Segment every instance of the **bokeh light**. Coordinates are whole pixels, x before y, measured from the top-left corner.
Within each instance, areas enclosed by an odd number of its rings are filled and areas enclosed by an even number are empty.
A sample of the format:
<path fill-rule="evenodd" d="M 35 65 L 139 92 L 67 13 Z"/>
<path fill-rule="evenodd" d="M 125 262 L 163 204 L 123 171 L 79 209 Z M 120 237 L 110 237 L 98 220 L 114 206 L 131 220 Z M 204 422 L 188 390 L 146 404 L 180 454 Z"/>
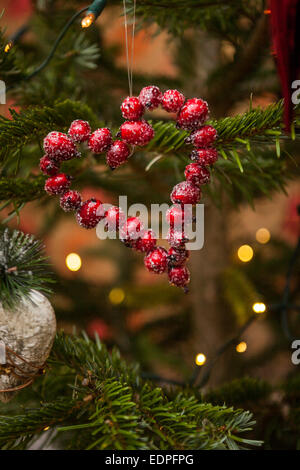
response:
<path fill-rule="evenodd" d="M 243 341 L 238 344 L 237 343 L 236 350 L 239 353 L 244 353 L 247 349 L 247 343 Z"/>
<path fill-rule="evenodd" d="M 263 313 L 266 311 L 266 305 L 262 302 L 256 302 L 258 303 L 254 303 L 252 307 L 253 311 L 258 314 Z"/>
<path fill-rule="evenodd" d="M 195 359 L 195 363 L 199 366 L 200 366 L 204 365 L 206 361 L 206 357 L 203 353 L 199 353 L 199 355 L 198 353 Z"/>
<path fill-rule="evenodd" d="M 249 262 L 253 257 L 254 253 L 252 247 L 248 245 L 241 245 L 243 246 L 239 247 L 237 254 L 238 254 L 238 258 L 243 262 Z"/>
<path fill-rule="evenodd" d="M 110 291 L 109 295 L 109 299 L 112 304 L 115 305 L 121 304 L 124 301 L 125 297 L 125 293 L 123 289 L 119 288 L 114 288 Z"/>
<path fill-rule="evenodd" d="M 82 266 L 82 262 L 80 256 L 76 253 L 71 253 L 67 255 L 66 260 L 66 265 L 69 270 L 74 272 L 78 271 L 81 267 Z"/>
<path fill-rule="evenodd" d="M 259 243 L 264 244 L 268 243 L 271 237 L 271 235 L 269 230 L 265 228 L 261 228 L 257 230 L 256 235 L 256 239 Z"/>

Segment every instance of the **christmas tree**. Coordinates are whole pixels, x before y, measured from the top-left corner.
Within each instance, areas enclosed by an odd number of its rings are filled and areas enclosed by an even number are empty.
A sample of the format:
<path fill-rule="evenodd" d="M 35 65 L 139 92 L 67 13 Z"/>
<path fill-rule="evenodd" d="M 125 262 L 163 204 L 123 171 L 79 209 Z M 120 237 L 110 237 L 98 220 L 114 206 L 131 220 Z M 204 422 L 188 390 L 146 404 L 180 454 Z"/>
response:
<path fill-rule="evenodd" d="M 1 213 L 0 356 L 0 439 L 1 449 L 47 448 L 109 450 L 299 449 L 299 370 L 297 366 L 299 319 L 299 180 L 299 105 L 287 111 L 287 93 L 283 102 L 276 64 L 281 64 L 275 24 L 276 6 L 260 0 L 235 2 L 195 0 L 110 1 L 98 0 L 87 6 L 78 1 L 0 1 L 0 78 L 7 104 L 0 104 Z M 129 214 L 127 222 L 118 207 L 118 196 L 127 195 L 129 205 L 173 204 L 166 214 L 171 227 L 166 241 L 143 227 L 140 219 Z M 192 206 L 204 203 L 204 247 L 189 252 L 184 248 L 190 237 L 173 227 L 185 204 Z M 100 220 L 105 220 L 105 234 L 118 227 L 121 240 L 99 237 Z M 285 235 L 269 233 L 276 222 Z M 270 38 L 270 16 L 273 23 L 273 43 Z M 279 65 L 281 83 L 287 77 Z M 104 211 L 102 202 L 115 205 Z M 192 222 L 194 213 L 183 213 Z"/>

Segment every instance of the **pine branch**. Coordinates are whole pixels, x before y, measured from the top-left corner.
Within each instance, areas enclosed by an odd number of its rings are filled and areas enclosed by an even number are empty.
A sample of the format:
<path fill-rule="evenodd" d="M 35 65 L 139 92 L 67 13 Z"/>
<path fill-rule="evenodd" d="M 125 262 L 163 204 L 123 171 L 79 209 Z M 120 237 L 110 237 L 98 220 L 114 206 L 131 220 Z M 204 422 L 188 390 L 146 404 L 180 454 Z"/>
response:
<path fill-rule="evenodd" d="M 246 0 L 242 0 L 238 2 L 232 1 L 217 0 L 209 2 L 206 0 L 189 0 L 185 1 L 171 0 L 162 1 L 158 0 L 141 0 L 137 5 L 137 14 L 142 22 L 146 25 L 156 23 L 161 29 L 166 29 L 175 36 L 182 35 L 185 30 L 192 27 L 208 31 L 221 37 L 241 37 L 246 32 L 242 30 L 239 20 L 243 16 L 254 21 L 263 11 L 263 1 L 259 0 L 250 3 Z M 128 0 L 128 12 L 131 13 L 133 6 L 133 0 Z M 115 0 L 115 3 L 121 3 Z"/>
<path fill-rule="evenodd" d="M 53 369 L 51 373 L 55 376 L 59 373 L 69 375 L 71 382 L 73 376 L 72 397 L 66 389 L 64 401 L 54 396 L 52 403 L 45 403 L 35 409 L 13 417 L 0 416 L 0 443 L 3 448 L 14 448 L 21 441 L 25 447 L 29 445 L 31 439 L 41 433 L 45 429 L 56 427 L 58 431 L 57 438 L 62 437 L 62 433 L 67 432 L 63 437 L 65 446 L 74 449 L 103 449 L 126 450 L 151 449 L 173 450 L 212 449 L 238 449 L 244 445 L 258 445 L 258 442 L 245 439 L 240 435 L 254 426 L 250 412 L 202 403 L 190 389 L 188 394 L 179 392 L 174 399 L 170 399 L 162 389 L 142 380 L 137 366 L 127 364 L 115 349 L 110 355 L 103 344 L 97 339 L 95 343 L 86 338 L 70 337 L 61 334 L 57 336 L 49 362 Z M 40 380 L 48 380 L 47 376 Z"/>

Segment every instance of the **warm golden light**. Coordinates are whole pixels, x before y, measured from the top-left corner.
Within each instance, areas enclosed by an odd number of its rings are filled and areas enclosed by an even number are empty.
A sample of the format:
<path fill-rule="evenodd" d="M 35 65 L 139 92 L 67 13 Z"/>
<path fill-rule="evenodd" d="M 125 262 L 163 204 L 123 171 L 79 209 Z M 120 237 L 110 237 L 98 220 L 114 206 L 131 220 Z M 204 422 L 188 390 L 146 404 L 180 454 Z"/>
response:
<path fill-rule="evenodd" d="M 253 250 L 251 246 L 247 245 L 242 245 L 238 250 L 238 258 L 243 262 L 249 262 L 253 257 Z"/>
<path fill-rule="evenodd" d="M 247 349 L 247 343 L 243 341 L 239 343 L 236 347 L 236 351 L 239 353 L 244 353 Z"/>
<path fill-rule="evenodd" d="M 254 312 L 258 314 L 263 313 L 266 311 L 266 306 L 265 304 L 261 302 L 256 302 L 258 303 L 253 304 L 252 308 Z"/>
<path fill-rule="evenodd" d="M 50 426 L 48 426 L 44 428 L 43 431 L 46 431 L 50 429 Z"/>
<path fill-rule="evenodd" d="M 82 262 L 80 256 L 76 253 L 71 253 L 67 255 L 66 260 L 66 265 L 69 270 L 74 272 L 78 271 L 81 267 L 82 266 Z"/>
<path fill-rule="evenodd" d="M 200 366 L 204 365 L 206 361 L 206 357 L 203 353 L 199 353 L 199 355 L 198 353 L 195 359 L 195 363 L 199 366 Z"/>
<path fill-rule="evenodd" d="M 12 47 L 13 45 L 14 44 L 10 41 L 11 42 L 7 43 L 4 49 L 5 53 L 8 53 Z"/>
<path fill-rule="evenodd" d="M 268 229 L 264 228 L 261 228 L 257 230 L 256 235 L 256 239 L 259 243 L 264 244 L 268 243 L 271 237 L 271 235 Z"/>
<path fill-rule="evenodd" d="M 82 28 L 87 28 L 91 26 L 95 20 L 95 15 L 92 13 L 91 13 L 87 15 L 82 19 L 81 24 Z"/>
<path fill-rule="evenodd" d="M 124 301 L 125 297 L 125 293 L 123 289 L 119 288 L 115 288 L 111 290 L 109 294 L 109 299 L 112 304 L 116 305 L 120 304 Z"/>

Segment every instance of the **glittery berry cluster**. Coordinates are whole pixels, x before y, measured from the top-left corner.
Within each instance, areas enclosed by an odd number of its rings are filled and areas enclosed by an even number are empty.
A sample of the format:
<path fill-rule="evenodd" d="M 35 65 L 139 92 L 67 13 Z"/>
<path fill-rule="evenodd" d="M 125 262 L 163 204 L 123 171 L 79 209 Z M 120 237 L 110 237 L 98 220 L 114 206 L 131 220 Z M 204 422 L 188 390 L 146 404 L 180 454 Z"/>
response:
<path fill-rule="evenodd" d="M 201 198 L 201 186 L 208 183 L 210 179 L 209 167 L 217 161 L 218 154 L 214 146 L 217 136 L 216 130 L 211 125 L 205 125 L 209 112 L 207 103 L 201 99 L 195 98 L 186 100 L 184 95 L 176 90 L 168 90 L 163 94 L 157 86 L 148 86 L 142 89 L 138 97 L 126 97 L 121 106 L 121 111 L 125 121 L 114 139 L 109 128 L 102 128 L 92 131 L 88 122 L 80 120 L 73 121 L 67 134 L 56 132 L 49 133 L 44 140 L 45 155 L 40 161 L 40 170 L 48 176 L 45 185 L 45 191 L 51 195 L 60 195 L 60 207 L 66 212 L 75 211 L 78 224 L 87 229 L 94 228 L 104 217 L 107 230 L 119 231 L 119 237 L 126 246 L 145 254 L 144 263 L 149 271 L 157 274 L 168 273 L 170 283 L 187 291 L 187 286 L 190 281 L 190 274 L 186 265 L 189 255 L 185 245 L 189 241 L 184 232 L 184 227 L 193 222 L 193 212 L 184 206 L 197 204 Z M 192 161 L 185 169 L 185 180 L 177 184 L 173 189 L 170 196 L 173 204 L 166 214 L 166 219 L 170 227 L 167 238 L 170 247 L 168 251 L 164 248 L 157 245 L 157 238 L 153 230 L 145 230 L 141 220 L 137 217 L 126 218 L 120 208 L 113 206 L 105 212 L 101 201 L 93 198 L 83 202 L 79 192 L 70 189 L 72 177 L 60 172 L 60 163 L 81 156 L 76 144 L 86 143 L 90 151 L 96 154 L 105 153 L 108 166 L 114 169 L 125 163 L 132 154 L 135 146 L 145 146 L 154 138 L 154 129 L 142 116 L 146 110 L 152 111 L 160 106 L 167 112 L 176 113 L 176 127 L 190 131 L 190 135 L 185 140 L 185 144 L 192 144 L 194 148 L 190 156 Z"/>

